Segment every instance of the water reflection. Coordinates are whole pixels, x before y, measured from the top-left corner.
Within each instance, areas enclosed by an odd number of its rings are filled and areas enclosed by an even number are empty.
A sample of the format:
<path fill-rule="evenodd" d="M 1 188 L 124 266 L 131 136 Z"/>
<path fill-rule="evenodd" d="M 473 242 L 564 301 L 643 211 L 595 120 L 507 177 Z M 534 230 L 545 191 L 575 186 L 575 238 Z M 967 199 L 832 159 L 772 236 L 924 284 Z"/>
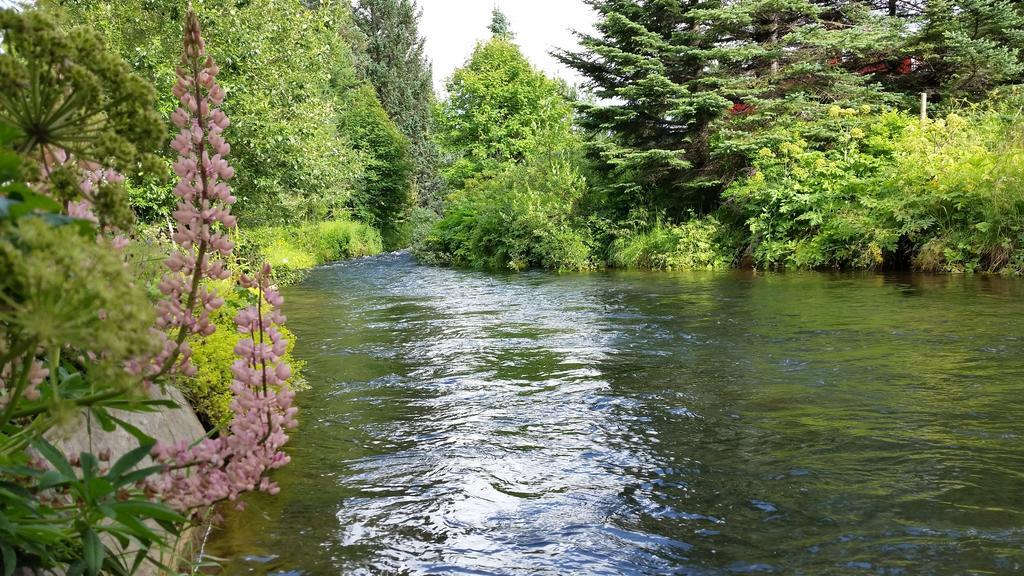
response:
<path fill-rule="evenodd" d="M 810 274 L 546 275 L 497 276 L 415 266 L 406 256 L 388 256 L 325 268 L 287 294 L 287 309 L 313 389 L 300 396 L 304 423 L 291 448 L 295 463 L 279 476 L 283 490 L 278 498 L 254 498 L 248 512 L 232 515 L 213 545 L 214 553 L 229 558 L 227 574 L 526 574 L 919 573 L 1010 572 L 1024 568 L 1024 471 L 1022 383 L 1021 284 L 1007 280 L 950 277 Z"/>

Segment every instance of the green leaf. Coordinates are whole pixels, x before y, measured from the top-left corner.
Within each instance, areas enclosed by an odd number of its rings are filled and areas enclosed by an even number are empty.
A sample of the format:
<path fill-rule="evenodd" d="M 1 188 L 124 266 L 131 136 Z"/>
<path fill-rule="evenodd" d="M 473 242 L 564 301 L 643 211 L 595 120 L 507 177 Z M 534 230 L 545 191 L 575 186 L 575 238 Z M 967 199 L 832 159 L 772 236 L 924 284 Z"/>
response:
<path fill-rule="evenodd" d="M 88 482 L 95 477 L 99 467 L 99 461 L 94 454 L 87 452 L 81 452 L 79 457 L 83 474 L 83 479 Z"/>
<path fill-rule="evenodd" d="M 138 570 L 138 569 L 145 560 L 149 550 L 140 550 L 137 554 L 129 572 L 131 574 L 135 574 Z"/>
<path fill-rule="evenodd" d="M 99 423 L 103 431 L 108 432 L 112 432 L 116 430 L 116 424 L 105 409 L 99 406 L 94 406 L 91 411 Z"/>
<path fill-rule="evenodd" d="M 149 413 L 162 411 L 162 409 L 178 409 L 182 407 L 173 401 L 164 399 L 154 399 L 140 400 L 119 398 L 115 398 L 103 403 L 106 408 L 114 408 L 132 412 Z"/>
<path fill-rule="evenodd" d="M 106 524 L 103 526 L 104 532 L 107 536 L 111 536 L 115 539 L 122 549 L 127 549 L 131 542 L 131 537 L 135 536 L 131 531 L 124 529 L 120 524 L 114 523 L 112 524 Z"/>
<path fill-rule="evenodd" d="M 8 198 L 22 202 L 17 208 L 21 213 L 26 213 L 38 210 L 44 212 L 58 214 L 62 211 L 62 205 L 51 198 L 33 191 L 25 187 L 8 193 Z"/>
<path fill-rule="evenodd" d="M 17 563 L 17 557 L 14 548 L 10 545 L 0 541 L 0 557 L 3 561 L 3 576 L 13 576 Z"/>
<path fill-rule="evenodd" d="M 0 181 L 12 180 L 17 176 L 19 167 L 21 163 L 20 157 L 12 153 L 5 153 L 0 150 Z"/>
<path fill-rule="evenodd" d="M 85 483 L 85 490 L 90 501 L 97 502 L 102 500 L 113 492 L 114 488 L 113 484 L 104 477 L 100 477 L 98 478 L 92 478 Z"/>
<path fill-rule="evenodd" d="M 97 534 L 91 529 L 87 529 L 83 535 L 84 558 L 88 572 L 92 576 L 98 575 L 105 555 L 105 551 Z"/>
<path fill-rule="evenodd" d="M 39 477 L 41 476 L 46 472 L 25 466 L 0 466 L 0 474 L 15 476 L 20 476 Z M 12 487 L 9 483 L 0 481 L 0 486 Z"/>
<path fill-rule="evenodd" d="M 96 235 L 97 230 L 94 224 L 88 220 L 73 218 L 62 214 L 48 212 L 37 215 L 52 226 L 72 226 L 82 236 L 88 238 Z M 6 218 L 16 220 L 24 216 L 35 215 L 32 209 L 22 202 L 5 197 L 0 197 L 0 218 Z M 16 194 L 27 189 L 22 184 L 16 183 L 2 187 L 5 194 Z"/>
<path fill-rule="evenodd" d="M 37 485 L 39 489 L 48 489 L 68 484 L 71 480 L 59 471 L 52 470 L 45 473 L 38 479 L 38 483 Z"/>
<path fill-rule="evenodd" d="M 117 515 L 116 520 L 122 525 L 138 540 L 143 543 L 158 542 L 162 543 L 160 536 L 131 513 L 124 512 Z"/>
<path fill-rule="evenodd" d="M 40 437 L 35 439 L 31 442 L 31 446 L 45 459 L 59 471 L 67 477 L 77 478 L 70 464 L 62 453 L 45 439 Z"/>
<path fill-rule="evenodd" d="M 128 513 L 136 516 L 179 523 L 186 522 L 186 518 L 175 512 L 165 505 L 148 501 L 136 500 L 123 501 L 111 505 L 120 513 Z"/>
<path fill-rule="evenodd" d="M 33 494 L 23 487 L 5 482 L 0 482 L 0 500 L 3 500 L 5 505 L 12 507 L 16 507 L 28 513 L 34 513 L 34 507 L 28 503 L 37 504 Z M 0 514 L 0 523 L 2 523 L 4 516 Z"/>
<path fill-rule="evenodd" d="M 83 561 L 79 560 L 72 564 L 69 568 L 67 572 L 67 576 L 80 576 L 85 573 L 86 567 Z"/>
<path fill-rule="evenodd" d="M 121 476 L 133 468 L 140 462 L 149 455 L 155 442 L 150 441 L 141 443 L 139 447 L 126 453 L 117 460 L 108 472 L 107 477 L 116 484 Z"/>
<path fill-rule="evenodd" d="M 130 423 L 111 415 L 110 418 L 120 426 L 124 430 L 138 440 L 140 444 L 153 443 L 157 442 L 154 438 L 144 433 L 138 428 Z"/>
<path fill-rule="evenodd" d="M 15 141 L 22 136 L 22 132 L 17 128 L 9 124 L 0 122 L 0 146 L 5 146 Z"/>
<path fill-rule="evenodd" d="M 161 472 L 164 468 L 163 464 L 154 466 L 143 468 L 125 474 L 116 481 L 115 484 L 117 488 L 133 484 L 152 475 Z"/>

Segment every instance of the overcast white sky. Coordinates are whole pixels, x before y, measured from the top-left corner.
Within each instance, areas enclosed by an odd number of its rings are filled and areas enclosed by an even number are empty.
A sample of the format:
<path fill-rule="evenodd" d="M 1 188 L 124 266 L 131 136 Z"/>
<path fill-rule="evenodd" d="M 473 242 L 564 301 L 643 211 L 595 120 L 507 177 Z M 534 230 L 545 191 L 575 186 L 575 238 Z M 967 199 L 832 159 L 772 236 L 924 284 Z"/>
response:
<path fill-rule="evenodd" d="M 488 38 L 492 7 L 496 6 L 504 12 L 510 21 L 516 42 L 533 64 L 550 75 L 562 77 L 571 84 L 578 84 L 582 80 L 571 71 L 564 68 L 547 53 L 554 48 L 573 48 L 577 46 L 576 39 L 571 30 L 591 31 L 596 18 L 593 11 L 580 0 L 416 0 L 423 12 L 419 30 L 426 40 L 426 50 L 433 63 L 435 87 L 441 93 L 445 80 L 466 61 L 477 41 Z"/>

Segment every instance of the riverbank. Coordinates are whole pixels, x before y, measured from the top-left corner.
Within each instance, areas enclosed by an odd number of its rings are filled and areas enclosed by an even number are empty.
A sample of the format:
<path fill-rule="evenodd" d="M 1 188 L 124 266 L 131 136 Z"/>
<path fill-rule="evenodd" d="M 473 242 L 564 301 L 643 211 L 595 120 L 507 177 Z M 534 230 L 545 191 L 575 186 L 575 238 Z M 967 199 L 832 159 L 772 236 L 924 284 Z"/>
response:
<path fill-rule="evenodd" d="M 291 226 L 263 227 L 242 229 L 236 235 L 236 249 L 242 268 L 254 263 L 268 263 L 272 266 L 276 282 L 281 286 L 296 283 L 311 269 L 319 265 L 335 261 L 379 254 L 384 248 L 381 233 L 369 225 L 351 220 L 332 220 L 324 222 Z"/>
<path fill-rule="evenodd" d="M 641 187 L 625 193 L 589 171 L 584 148 L 565 154 L 544 154 L 478 177 L 450 196 L 445 213 L 417 251 L 424 261 L 480 269 L 544 269 L 560 271 L 604 269 L 699 270 L 744 267 L 763 269 L 896 269 L 954 273 L 986 272 L 1017 276 L 1024 274 L 1024 125 L 1020 120 L 1024 94 L 1008 90 L 998 98 L 926 120 L 890 108 L 832 108 L 824 119 L 794 122 L 763 140 L 748 142 L 749 167 L 710 189 L 712 203 L 673 211 L 648 207 Z"/>
<path fill-rule="evenodd" d="M 230 264 L 232 277 L 254 273 L 263 262 L 271 263 L 276 285 L 285 286 L 297 283 L 316 266 L 331 262 L 380 254 L 383 250 L 381 234 L 370 225 L 350 220 L 339 219 L 316 223 L 288 226 L 241 228 L 234 231 L 232 238 L 236 244 L 235 257 Z M 232 384 L 234 377 L 231 369 L 239 336 L 234 319 L 240 310 L 252 305 L 255 294 L 250 290 L 237 289 L 231 280 L 220 281 L 206 280 L 203 284 L 223 298 L 223 305 L 211 314 L 210 320 L 217 330 L 207 336 L 194 335 L 189 340 L 195 372 L 194 378 L 180 378 L 177 385 L 206 429 L 227 430 L 233 416 L 230 406 L 233 399 Z M 155 287 L 166 270 L 162 263 L 172 248 L 161 230 L 152 227 L 139 231 L 142 240 L 129 247 L 125 255 L 136 276 L 144 280 L 145 285 L 152 286 L 151 297 L 156 299 L 160 297 Z M 285 325 L 278 328 L 287 345 L 283 358 L 292 368 L 291 389 L 300 391 L 305 388 L 302 362 L 293 356 L 296 338 Z"/>

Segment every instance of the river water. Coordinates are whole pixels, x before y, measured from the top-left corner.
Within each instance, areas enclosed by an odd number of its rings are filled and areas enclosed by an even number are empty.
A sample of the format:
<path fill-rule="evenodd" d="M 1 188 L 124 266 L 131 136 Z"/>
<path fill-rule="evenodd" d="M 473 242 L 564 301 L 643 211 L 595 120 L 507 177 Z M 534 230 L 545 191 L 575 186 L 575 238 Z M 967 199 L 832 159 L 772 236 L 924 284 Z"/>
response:
<path fill-rule="evenodd" d="M 809 273 L 768 275 L 745 272 L 674 274 L 608 273 L 495 275 L 419 266 L 404 254 L 324 266 L 286 293 L 286 310 L 311 389 L 300 394 L 301 426 L 289 444 L 294 463 L 279 473 L 280 496 L 251 498 L 246 512 L 230 514 L 207 548 L 225 562 L 226 574 L 324 575 L 345 574 L 1010 574 L 1024 571 L 1024 282 L 984 277 Z"/>

